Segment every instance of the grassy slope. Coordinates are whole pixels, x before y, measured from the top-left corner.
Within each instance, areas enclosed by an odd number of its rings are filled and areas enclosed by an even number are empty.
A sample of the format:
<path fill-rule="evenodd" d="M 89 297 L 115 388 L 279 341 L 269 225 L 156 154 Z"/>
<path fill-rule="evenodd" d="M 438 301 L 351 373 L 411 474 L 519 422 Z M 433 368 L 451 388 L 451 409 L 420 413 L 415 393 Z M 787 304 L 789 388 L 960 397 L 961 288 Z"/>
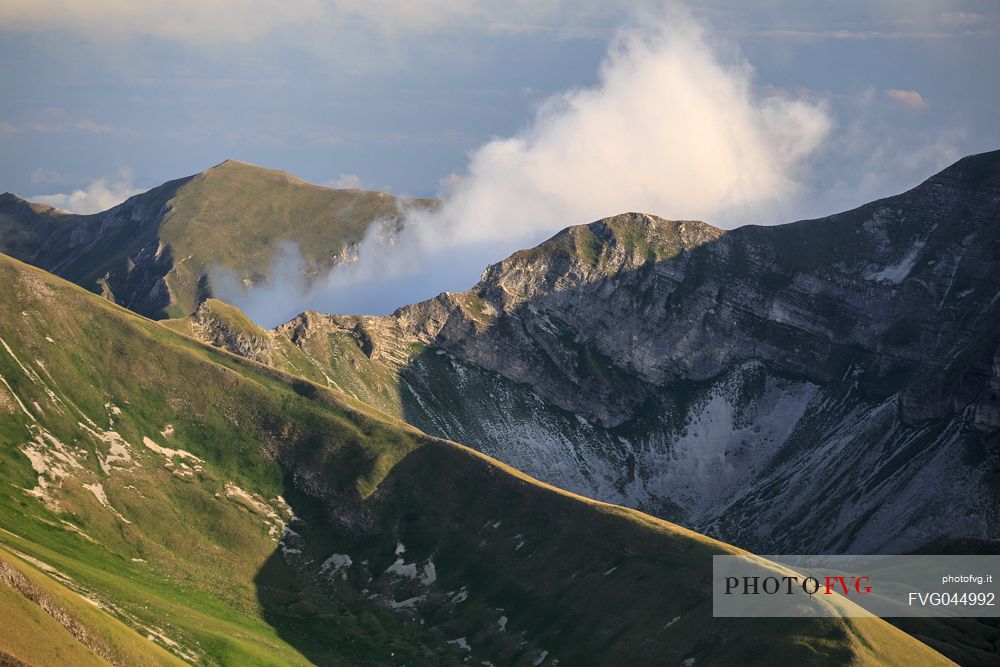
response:
<path fill-rule="evenodd" d="M 33 488 L 37 482 L 19 446 L 36 435 L 34 424 L 16 405 L 0 421 L 5 476 L 12 484 L 0 499 L 5 542 L 58 568 L 81 585 L 99 592 L 139 624 L 152 626 L 214 663 L 299 663 L 303 659 L 262 620 L 254 577 L 276 547 L 264 517 L 244 509 L 247 503 L 227 498 L 225 483 L 231 481 L 269 501 L 283 491 L 281 470 L 263 454 L 267 438 L 290 437 L 296 423 L 320 418 L 333 439 L 353 438 L 356 427 L 345 416 L 326 410 L 296 394 L 291 383 L 251 374 L 247 377 L 203 357 L 199 346 L 182 340 L 153 324 L 65 285 L 50 289 L 47 276 L 6 262 L 3 282 L 15 287 L 3 297 L 3 337 L 20 358 L 42 360 L 48 372 L 35 365 L 30 378 L 5 351 L 0 371 L 49 433 L 69 447 L 91 451 L 57 493 L 62 511 L 49 511 L 17 488 Z M 89 433 L 110 431 L 112 421 L 141 467 L 104 474 L 93 455 L 109 447 Z M 382 455 L 398 456 L 414 445 L 408 435 L 375 425 L 366 439 L 366 461 L 380 471 Z M 172 459 L 173 472 L 165 468 L 166 459 L 141 445 L 143 436 L 152 437 L 163 447 L 187 449 L 206 459 L 205 472 L 178 476 L 183 459 Z M 129 517 L 130 525 L 119 520 L 82 486 L 101 482 L 112 507 Z M 374 483 L 359 468 L 355 483 L 367 489 Z M 177 429 L 168 437 L 160 435 L 169 423 Z M 239 370 L 245 363 L 219 355 Z"/>
<path fill-rule="evenodd" d="M 0 663 L 12 657 L 32 665 L 70 664 L 77 665 L 122 664 L 153 665 L 183 665 L 182 660 L 146 639 L 102 609 L 97 602 L 69 589 L 31 563 L 29 557 L 21 557 L 4 549 L 0 555 L 0 626 L 9 630 L 0 634 Z M 61 624 L 56 617 L 76 621 Z M 55 577 L 63 576 L 58 572 L 52 572 Z"/>
<path fill-rule="evenodd" d="M 592 502 L 549 488 L 464 447 L 430 438 L 339 393 L 205 346 L 21 263 L 0 256 L 0 352 L 0 543 L 58 570 L 63 586 L 85 592 L 120 620 L 157 640 L 127 664 L 163 658 L 158 646 L 204 664 L 458 664 L 465 653 L 457 640 L 465 639 L 475 657 L 501 664 L 532 664 L 545 652 L 564 663 L 672 664 L 693 656 L 700 663 L 761 659 L 814 663 L 939 664 L 941 657 L 882 621 L 712 620 L 707 590 L 711 554 L 732 551 L 728 546 L 633 511 Z M 436 581 L 428 584 L 386 574 L 401 542 L 407 563 L 436 565 Z M 107 637 L 119 635 L 108 613 L 92 616 L 70 608 L 74 620 Z M 355 564 L 341 577 L 322 577 L 320 565 L 331 553 L 349 554 Z M 282 495 L 299 518 L 281 546 L 278 519 L 290 520 Z M 17 627 L 18 640 L 43 641 L 28 621 Z M 413 598 L 412 608 L 393 613 L 386 605 Z M 0 650 L 13 651 L 16 640 L 0 632 Z M 162 449 L 185 450 L 202 461 L 167 452 Z M 4 589 L 5 604 L 23 604 Z M 141 444 L 148 437 L 160 451 Z"/>
<path fill-rule="evenodd" d="M 189 314 L 196 305 L 194 299 L 199 278 L 213 264 L 233 270 L 239 277 L 266 274 L 280 242 L 295 242 L 298 246 L 309 272 L 316 272 L 329 267 L 347 244 L 360 242 L 372 221 L 397 217 L 399 199 L 386 193 L 357 190 L 337 190 L 310 184 L 287 173 L 229 160 L 192 178 L 174 196 L 159 232 L 161 240 L 172 248 L 177 267 L 169 282 L 179 301 L 174 314 Z M 427 199 L 412 202 L 420 206 L 431 205 Z"/>
<path fill-rule="evenodd" d="M 690 250 L 708 241 L 721 237 L 726 232 L 699 221 L 673 221 L 646 214 L 636 213 L 624 213 L 603 219 L 596 225 L 576 225 L 565 229 L 533 248 L 518 251 L 505 261 L 532 260 L 545 257 L 548 261 L 556 261 L 561 257 L 574 260 L 602 269 L 606 267 L 609 253 L 613 250 L 642 257 L 647 262 L 657 262 L 672 258 L 681 252 Z M 689 228 L 686 233 L 681 230 L 685 225 Z"/>

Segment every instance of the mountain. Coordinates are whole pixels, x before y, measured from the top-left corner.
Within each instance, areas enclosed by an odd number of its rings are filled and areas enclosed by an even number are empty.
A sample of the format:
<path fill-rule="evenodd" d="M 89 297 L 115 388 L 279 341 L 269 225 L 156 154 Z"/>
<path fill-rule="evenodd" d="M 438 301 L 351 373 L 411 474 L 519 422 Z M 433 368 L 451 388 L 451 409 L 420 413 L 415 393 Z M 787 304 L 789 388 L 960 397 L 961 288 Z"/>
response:
<path fill-rule="evenodd" d="M 522 251 L 489 268 L 469 292 L 448 293 L 381 318 L 306 313 L 271 332 L 243 323 L 248 350 L 231 344 L 224 333 L 240 326 L 216 304 L 170 326 L 353 395 L 432 434 L 460 441 L 554 485 L 597 499 L 632 506 L 763 553 L 907 552 L 947 540 L 1000 537 L 1000 269 L 1000 151 L 965 158 L 910 191 L 830 217 L 770 227 L 750 226 L 727 232 L 697 221 L 669 221 L 636 212 L 565 230 L 534 249 Z"/>
<path fill-rule="evenodd" d="M 468 664 L 730 664 L 763 658 L 807 664 L 946 664 L 946 659 L 879 619 L 713 619 L 711 613 L 711 555 L 740 551 L 665 521 L 556 490 L 461 445 L 428 436 L 341 393 L 186 338 L 33 267 L 0 255 L 0 378 L 0 617 L 4 618 L 0 647 L 4 664 L 178 664 Z"/>
<path fill-rule="evenodd" d="M 139 313 L 155 318 L 183 316 L 192 312 L 204 297 L 213 295 L 212 269 L 226 269 L 245 285 L 264 281 L 283 243 L 295 243 L 303 257 L 307 275 L 323 274 L 334 264 L 349 257 L 353 245 L 359 243 L 372 223 L 398 224 L 401 206 L 433 206 L 431 200 L 404 200 L 385 193 L 356 190 L 337 190 L 310 184 L 287 173 L 230 159 L 197 175 L 172 181 L 135 196 L 107 211 L 91 215 L 74 215 L 30 202 L 10 193 L 0 195 L 0 250 L 81 285 Z"/>

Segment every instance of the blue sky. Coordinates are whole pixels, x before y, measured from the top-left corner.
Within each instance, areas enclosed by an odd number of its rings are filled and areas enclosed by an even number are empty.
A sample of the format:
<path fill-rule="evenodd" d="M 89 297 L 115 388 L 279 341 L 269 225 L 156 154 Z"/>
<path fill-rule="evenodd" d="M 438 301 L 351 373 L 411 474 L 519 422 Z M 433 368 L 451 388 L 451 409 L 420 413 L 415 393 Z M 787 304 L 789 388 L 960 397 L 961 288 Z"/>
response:
<path fill-rule="evenodd" d="M 315 0 L 128 3 L 124 0 L 9 0 L 0 9 L 0 188 L 29 196 L 69 193 L 103 179 L 110 196 L 199 171 L 230 156 L 286 170 L 312 181 L 364 185 L 412 195 L 438 195 L 441 180 L 466 168 L 469 152 L 492 137 L 512 135 L 530 123 L 536 108 L 552 93 L 593 85 L 614 30 L 634 18 L 634 3 L 322 2 Z M 692 3 L 687 5 L 724 51 L 737 51 L 755 68 L 754 85 L 822 101 L 836 125 L 807 160 L 809 194 L 792 212 L 817 215 L 910 185 L 962 154 L 1000 147 L 996 110 L 1000 107 L 998 10 L 995 2 L 875 2 L 809 3 L 774 1 Z"/>

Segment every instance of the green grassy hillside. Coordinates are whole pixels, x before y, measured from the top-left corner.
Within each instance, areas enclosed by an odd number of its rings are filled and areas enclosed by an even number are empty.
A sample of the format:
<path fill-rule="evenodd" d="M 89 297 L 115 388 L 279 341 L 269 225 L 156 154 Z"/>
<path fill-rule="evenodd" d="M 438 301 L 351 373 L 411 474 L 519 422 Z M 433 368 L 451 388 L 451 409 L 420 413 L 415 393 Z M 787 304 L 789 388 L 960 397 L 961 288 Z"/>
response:
<path fill-rule="evenodd" d="M 641 513 L 583 499 L 544 485 L 461 445 L 431 438 L 343 394 L 196 342 L 27 265 L 0 256 L 0 417 L 0 572 L 12 567 L 58 602 L 58 608 L 0 575 L 0 650 L 14 659 L 40 665 L 103 659 L 118 664 L 164 663 L 176 658 L 199 664 L 503 665 L 685 664 L 946 664 L 944 658 L 880 620 L 712 619 L 709 593 L 710 555 L 736 551 L 726 545 Z"/>

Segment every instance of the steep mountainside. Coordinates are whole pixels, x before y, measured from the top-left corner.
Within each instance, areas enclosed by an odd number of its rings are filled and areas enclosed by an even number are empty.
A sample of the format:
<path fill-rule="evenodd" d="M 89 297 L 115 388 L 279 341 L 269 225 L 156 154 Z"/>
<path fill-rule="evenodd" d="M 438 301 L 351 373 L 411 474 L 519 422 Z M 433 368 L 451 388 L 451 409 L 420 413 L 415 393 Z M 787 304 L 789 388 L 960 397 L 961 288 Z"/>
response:
<path fill-rule="evenodd" d="M 238 161 L 230 160 L 197 175 L 168 182 L 102 213 L 87 216 L 73 215 L 29 202 L 9 193 L 0 196 L 0 251 L 64 277 L 137 312 L 154 318 L 182 316 L 192 312 L 203 298 L 212 295 L 210 268 L 226 268 L 247 285 L 265 280 L 282 242 L 296 243 L 302 253 L 308 275 L 324 272 L 347 257 L 374 221 L 398 224 L 400 205 L 431 206 L 431 200 L 401 200 L 385 193 L 356 190 L 335 190 L 307 183 L 285 172 L 266 169 Z"/>
<path fill-rule="evenodd" d="M 711 555 L 736 552 L 732 547 L 638 512 L 583 499 L 546 486 L 460 445 L 426 436 L 340 393 L 190 340 L 26 264 L 0 258 L 0 385 L 0 621 L 0 657 L 5 663 L 220 664 L 387 664 L 733 664 L 763 659 L 800 664 L 946 664 L 944 658 L 878 619 L 712 619 L 710 594 Z"/>
<path fill-rule="evenodd" d="M 670 222 L 649 215 L 628 214 L 565 230 L 536 248 L 518 253 L 487 269 L 475 288 L 403 308 L 388 317 L 346 317 L 306 313 L 272 332 L 261 332 L 255 358 L 345 390 L 436 435 L 458 439 L 550 483 L 596 498 L 637 507 L 759 551 L 792 553 L 908 551 L 944 538 L 999 538 L 1000 500 L 1000 151 L 964 159 L 909 192 L 826 218 L 773 227 L 745 227 L 727 233 L 700 222 Z"/>

